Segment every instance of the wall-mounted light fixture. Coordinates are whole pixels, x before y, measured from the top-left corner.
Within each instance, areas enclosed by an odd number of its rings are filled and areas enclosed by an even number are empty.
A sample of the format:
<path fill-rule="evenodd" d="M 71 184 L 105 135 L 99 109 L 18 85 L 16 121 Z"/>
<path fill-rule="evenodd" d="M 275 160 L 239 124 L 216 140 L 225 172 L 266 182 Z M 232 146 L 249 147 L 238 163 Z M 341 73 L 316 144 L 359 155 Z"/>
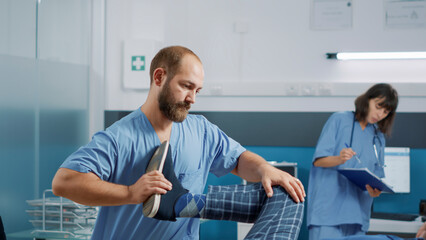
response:
<path fill-rule="evenodd" d="M 326 53 L 327 59 L 346 60 L 380 60 L 385 59 L 383 60 L 392 59 L 426 59 L 426 52 L 339 52 L 335 53 Z"/>

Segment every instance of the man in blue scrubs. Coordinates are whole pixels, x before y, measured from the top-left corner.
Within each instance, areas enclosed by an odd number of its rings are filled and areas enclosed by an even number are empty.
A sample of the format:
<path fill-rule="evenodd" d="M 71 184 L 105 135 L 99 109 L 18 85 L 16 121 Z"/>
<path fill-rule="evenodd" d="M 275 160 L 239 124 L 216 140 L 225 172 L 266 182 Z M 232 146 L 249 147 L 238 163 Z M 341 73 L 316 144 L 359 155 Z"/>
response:
<path fill-rule="evenodd" d="M 192 193 L 201 194 L 205 186 L 209 171 L 219 177 L 231 172 L 251 182 L 261 182 L 263 186 L 261 190 L 270 198 L 275 194 L 272 186 L 280 185 L 294 201 L 290 201 L 289 205 L 296 205 L 303 209 L 303 204 L 296 204 L 304 201 L 305 193 L 300 181 L 288 174 L 273 167 L 258 155 L 249 152 L 202 116 L 188 114 L 191 104 L 195 103 L 196 96 L 203 86 L 204 71 L 200 59 L 189 49 L 177 46 L 161 49 L 152 61 L 150 71 L 151 85 L 147 100 L 141 107 L 103 131 L 96 133 L 90 142 L 68 157 L 56 174 L 52 183 L 52 187 L 55 195 L 62 196 L 84 205 L 101 206 L 93 234 L 92 239 L 199 239 L 199 218 L 178 218 L 176 222 L 164 221 L 144 217 L 142 213 L 142 203 L 152 194 L 164 194 L 171 190 L 173 186 L 159 171 L 144 172 L 148 163 L 156 148 L 165 140 L 169 140 L 175 173 L 182 186 Z M 298 228 L 292 236 L 297 238 Z M 261 238 L 268 238 L 267 234 Z"/>

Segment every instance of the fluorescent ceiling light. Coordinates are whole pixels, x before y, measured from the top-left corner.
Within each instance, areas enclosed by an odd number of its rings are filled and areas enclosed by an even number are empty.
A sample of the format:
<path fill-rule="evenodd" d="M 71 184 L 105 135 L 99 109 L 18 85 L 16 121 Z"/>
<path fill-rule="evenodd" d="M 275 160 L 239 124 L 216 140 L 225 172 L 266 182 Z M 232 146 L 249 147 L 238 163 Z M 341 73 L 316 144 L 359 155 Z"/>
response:
<path fill-rule="evenodd" d="M 327 53 L 327 59 L 348 60 L 355 60 L 384 59 L 426 59 L 426 52 L 340 52 L 336 53 Z"/>

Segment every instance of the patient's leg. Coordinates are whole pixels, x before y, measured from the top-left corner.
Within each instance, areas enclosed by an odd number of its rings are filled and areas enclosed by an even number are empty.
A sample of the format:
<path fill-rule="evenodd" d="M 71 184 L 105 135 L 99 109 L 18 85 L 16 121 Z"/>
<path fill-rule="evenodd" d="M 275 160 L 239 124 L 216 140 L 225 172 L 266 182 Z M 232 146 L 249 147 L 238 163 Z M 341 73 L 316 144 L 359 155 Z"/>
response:
<path fill-rule="evenodd" d="M 268 198 L 260 182 L 255 184 L 247 185 L 215 186 L 209 186 L 209 190 L 206 196 L 206 204 L 203 217 L 207 219 L 226 220 L 241 222 L 255 223 L 245 239 L 297 239 L 302 221 L 304 207 L 303 203 L 295 203 L 281 186 L 273 186 L 274 193 L 272 198 Z"/>

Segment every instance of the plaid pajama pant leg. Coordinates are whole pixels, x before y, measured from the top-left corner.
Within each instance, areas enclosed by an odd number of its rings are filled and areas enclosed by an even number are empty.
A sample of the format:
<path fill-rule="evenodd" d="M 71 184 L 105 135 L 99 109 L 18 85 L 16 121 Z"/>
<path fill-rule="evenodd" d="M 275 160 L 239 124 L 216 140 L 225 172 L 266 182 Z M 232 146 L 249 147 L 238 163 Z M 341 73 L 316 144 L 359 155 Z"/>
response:
<path fill-rule="evenodd" d="M 255 223 L 245 239 L 297 239 L 302 221 L 304 205 L 303 203 L 296 204 L 281 186 L 273 186 L 274 193 L 272 198 L 268 198 L 260 182 L 255 184 L 245 185 L 213 186 L 209 186 L 208 192 L 206 196 L 206 202 L 203 219 L 225 220 L 250 223 Z"/>

